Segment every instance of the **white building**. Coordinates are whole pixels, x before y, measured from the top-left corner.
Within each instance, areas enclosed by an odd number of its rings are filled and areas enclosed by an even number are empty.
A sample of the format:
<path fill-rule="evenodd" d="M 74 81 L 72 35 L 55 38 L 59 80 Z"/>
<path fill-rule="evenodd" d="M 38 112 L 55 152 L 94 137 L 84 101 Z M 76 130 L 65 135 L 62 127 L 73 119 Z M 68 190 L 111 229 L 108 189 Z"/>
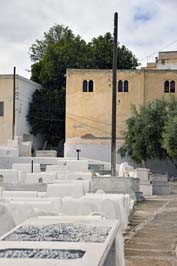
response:
<path fill-rule="evenodd" d="M 37 148 L 39 145 L 39 139 L 34 138 L 30 133 L 30 128 L 26 118 L 28 112 L 29 104 L 32 98 L 32 95 L 36 89 L 40 89 L 43 87 L 37 83 L 18 75 L 15 76 L 15 94 L 14 91 L 14 75 L 0 75 L 0 145 L 6 145 L 8 140 L 13 138 L 13 135 L 21 137 L 23 141 L 29 140 L 33 140 L 33 145 Z M 15 116 L 14 113 L 14 107 L 15 109 Z"/>

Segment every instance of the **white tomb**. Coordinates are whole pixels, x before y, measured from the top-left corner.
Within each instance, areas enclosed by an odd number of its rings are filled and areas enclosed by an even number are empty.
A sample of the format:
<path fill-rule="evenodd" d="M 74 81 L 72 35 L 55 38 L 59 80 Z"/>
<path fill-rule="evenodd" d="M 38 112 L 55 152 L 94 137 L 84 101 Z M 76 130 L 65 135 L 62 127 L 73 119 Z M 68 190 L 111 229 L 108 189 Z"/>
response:
<path fill-rule="evenodd" d="M 62 183 L 58 184 L 48 184 L 47 187 L 47 197 L 58 197 L 62 198 L 65 197 L 70 196 L 74 198 L 79 198 L 85 194 L 84 188 L 83 184 L 65 183 Z"/>
<path fill-rule="evenodd" d="M 5 183 L 16 184 L 19 182 L 19 174 L 18 170 L 14 169 L 0 169 L 0 178 L 1 182 Z"/>
<path fill-rule="evenodd" d="M 88 172 L 88 160 L 58 160 L 56 165 L 47 165 L 46 169 L 47 173 L 49 170 L 49 172 L 54 171 L 59 171 L 63 170 L 70 171 L 84 172 Z"/>
<path fill-rule="evenodd" d="M 2 193 L 3 198 L 16 198 L 18 197 L 31 198 L 37 197 L 38 195 L 37 191 L 5 191 L 5 189 Z"/>
<path fill-rule="evenodd" d="M 3 266 L 11 265 L 16 266 L 69 266 L 108 266 L 112 265 L 117 266 L 124 266 L 124 258 L 122 257 L 123 248 L 117 238 L 119 232 L 120 226 L 119 222 L 116 220 L 104 220 L 97 217 L 40 217 L 31 219 L 22 224 L 2 237 L 0 243 L 0 265 Z M 10 256 L 6 257 L 7 251 Z M 21 234 L 17 234 L 20 230 Z M 34 233 L 38 230 L 38 234 Z"/>
<path fill-rule="evenodd" d="M 38 173 L 28 173 L 26 174 L 26 178 L 24 179 L 24 183 L 26 184 L 43 183 L 54 183 L 56 180 L 56 174 L 55 172 L 49 173 L 51 172 L 42 172 Z"/>

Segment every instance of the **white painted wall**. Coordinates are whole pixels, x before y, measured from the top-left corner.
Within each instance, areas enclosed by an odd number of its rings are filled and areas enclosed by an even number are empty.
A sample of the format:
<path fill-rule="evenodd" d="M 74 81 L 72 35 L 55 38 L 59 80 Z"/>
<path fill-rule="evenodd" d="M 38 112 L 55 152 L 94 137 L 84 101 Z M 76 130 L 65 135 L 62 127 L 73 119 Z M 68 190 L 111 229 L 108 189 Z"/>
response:
<path fill-rule="evenodd" d="M 31 103 L 32 97 L 32 96 L 35 90 L 38 89 L 42 88 L 41 85 L 32 81 L 17 75 L 16 80 L 16 115 L 15 117 L 16 121 L 15 132 L 16 136 L 21 136 L 23 140 L 24 133 L 25 134 L 30 135 L 30 127 L 27 121 L 26 116 L 28 112 L 29 106 L 30 101 Z M 33 144 L 36 148 L 40 147 L 41 143 L 41 142 L 40 138 L 37 139 L 31 135 L 31 140 L 33 140 Z"/>
<path fill-rule="evenodd" d="M 169 63 L 171 62 L 167 63 L 166 61 L 163 65 L 161 62 L 159 62 L 156 64 L 156 68 L 160 70 L 165 70 L 169 69 L 172 70 L 176 70 L 177 68 L 177 63 Z"/>
<path fill-rule="evenodd" d="M 67 143 L 67 140 L 66 140 L 64 148 L 64 157 L 70 157 L 77 158 L 76 148 L 81 150 L 80 155 L 80 157 L 85 158 L 97 160 L 106 162 L 110 162 L 111 160 L 111 142 L 110 144 L 106 144 L 100 143 L 102 144 L 91 143 L 85 144 L 87 143 L 74 144 L 76 143 Z M 118 153 L 117 155 L 117 163 L 120 163 L 126 161 L 126 157 L 122 159 Z M 117 151 L 120 147 L 120 145 L 117 145 Z"/>

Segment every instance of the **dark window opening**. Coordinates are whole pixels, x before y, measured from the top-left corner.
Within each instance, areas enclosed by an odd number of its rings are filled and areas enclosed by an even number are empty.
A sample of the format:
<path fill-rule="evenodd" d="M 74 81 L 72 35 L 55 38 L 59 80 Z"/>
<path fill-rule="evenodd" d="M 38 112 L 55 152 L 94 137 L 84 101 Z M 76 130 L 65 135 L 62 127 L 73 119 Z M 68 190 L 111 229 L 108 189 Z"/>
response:
<path fill-rule="evenodd" d="M 0 102 L 0 116 L 4 116 L 4 102 Z"/>
<path fill-rule="evenodd" d="M 123 90 L 123 84 L 122 80 L 119 80 L 118 83 L 118 92 L 122 92 Z"/>
<path fill-rule="evenodd" d="M 93 92 L 93 81 L 91 79 L 89 82 L 89 90 L 87 91 L 92 92 Z"/>
<path fill-rule="evenodd" d="M 126 79 L 124 82 L 124 92 L 128 92 L 128 81 Z"/>
<path fill-rule="evenodd" d="M 170 84 L 170 91 L 171 93 L 175 93 L 175 81 L 171 81 Z"/>
<path fill-rule="evenodd" d="M 84 80 L 83 83 L 83 92 L 87 92 L 87 80 Z"/>
<path fill-rule="evenodd" d="M 82 87 L 83 92 L 93 92 L 94 83 L 93 80 L 87 80 L 89 81 L 85 80 L 83 82 L 83 89 Z"/>
<path fill-rule="evenodd" d="M 164 86 L 164 91 L 165 93 L 169 93 L 169 81 L 165 81 Z"/>

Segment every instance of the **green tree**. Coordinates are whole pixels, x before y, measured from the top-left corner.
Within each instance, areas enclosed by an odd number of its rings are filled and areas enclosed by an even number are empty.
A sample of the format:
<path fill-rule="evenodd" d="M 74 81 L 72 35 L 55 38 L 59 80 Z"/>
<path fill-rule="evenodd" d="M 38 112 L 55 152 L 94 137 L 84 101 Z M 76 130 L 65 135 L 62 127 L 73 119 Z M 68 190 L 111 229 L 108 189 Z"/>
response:
<path fill-rule="evenodd" d="M 93 38 L 91 42 L 87 43 L 78 35 L 76 37 L 71 30 L 66 27 L 60 25 L 56 25 L 50 29 L 48 33 L 44 33 L 44 38 L 41 40 L 36 40 L 36 43 L 33 44 L 30 49 L 30 53 L 31 59 L 34 63 L 31 68 L 32 70 L 32 74 L 31 79 L 39 82 L 47 88 L 60 88 L 65 85 L 65 74 L 67 68 L 77 68 L 108 69 L 112 68 L 112 37 L 111 33 L 107 33 L 103 36 L 98 36 L 97 38 Z M 123 69 L 129 69 L 138 67 L 137 60 L 130 50 L 123 46 L 118 48 L 118 68 Z"/>
<path fill-rule="evenodd" d="M 164 150 L 165 148 L 169 156 L 173 161 L 176 160 L 177 160 L 177 100 L 175 97 L 171 97 L 171 98 L 168 105 L 169 105 L 168 108 L 167 113 L 168 111 L 168 118 L 166 121 L 163 132 L 162 137 L 163 135 L 163 141 L 162 143 Z"/>
<path fill-rule="evenodd" d="M 31 127 L 31 133 L 35 135 L 40 135 L 50 144 L 56 145 L 59 141 L 64 138 L 65 134 L 65 123 L 64 119 L 65 115 L 65 90 L 55 90 L 41 89 L 35 91 L 33 95 L 32 100 L 29 106 L 29 110 L 28 112 L 27 119 Z"/>
<path fill-rule="evenodd" d="M 104 68 L 108 69 L 112 67 L 112 36 L 109 32 L 102 36 L 95 38 L 87 44 L 79 35 L 75 36 L 69 28 L 61 25 L 54 25 L 49 31 L 44 33 L 43 39 L 37 41 L 30 47 L 30 56 L 33 63 L 31 67 L 32 74 L 31 79 L 42 84 L 46 88 L 42 93 L 42 90 L 35 93 L 29 108 L 28 118 L 33 134 L 40 134 L 46 138 L 50 142 L 57 139 L 64 137 L 64 111 L 61 112 L 60 106 L 62 108 L 65 101 L 65 96 L 64 91 L 66 80 L 65 74 L 67 68 L 87 68 L 85 69 L 94 68 L 98 69 L 100 68 Z M 118 67 L 126 69 L 129 68 L 135 68 L 137 65 L 137 58 L 124 46 L 118 48 Z M 48 92 L 54 89 L 54 92 Z M 56 113 L 58 109 L 60 113 Z"/>
<path fill-rule="evenodd" d="M 167 157 L 168 155 L 162 144 L 163 140 L 163 131 L 165 123 L 168 118 L 168 113 L 169 103 L 163 99 L 159 99 L 161 100 L 156 100 L 152 102 L 145 105 L 141 106 L 139 112 L 133 106 L 133 116 L 128 119 L 126 123 L 127 127 L 127 131 L 123 133 L 125 137 L 125 142 L 123 146 L 118 151 L 123 158 L 126 155 L 131 156 L 132 160 L 138 163 L 144 162 L 150 159 L 162 159 Z"/>

